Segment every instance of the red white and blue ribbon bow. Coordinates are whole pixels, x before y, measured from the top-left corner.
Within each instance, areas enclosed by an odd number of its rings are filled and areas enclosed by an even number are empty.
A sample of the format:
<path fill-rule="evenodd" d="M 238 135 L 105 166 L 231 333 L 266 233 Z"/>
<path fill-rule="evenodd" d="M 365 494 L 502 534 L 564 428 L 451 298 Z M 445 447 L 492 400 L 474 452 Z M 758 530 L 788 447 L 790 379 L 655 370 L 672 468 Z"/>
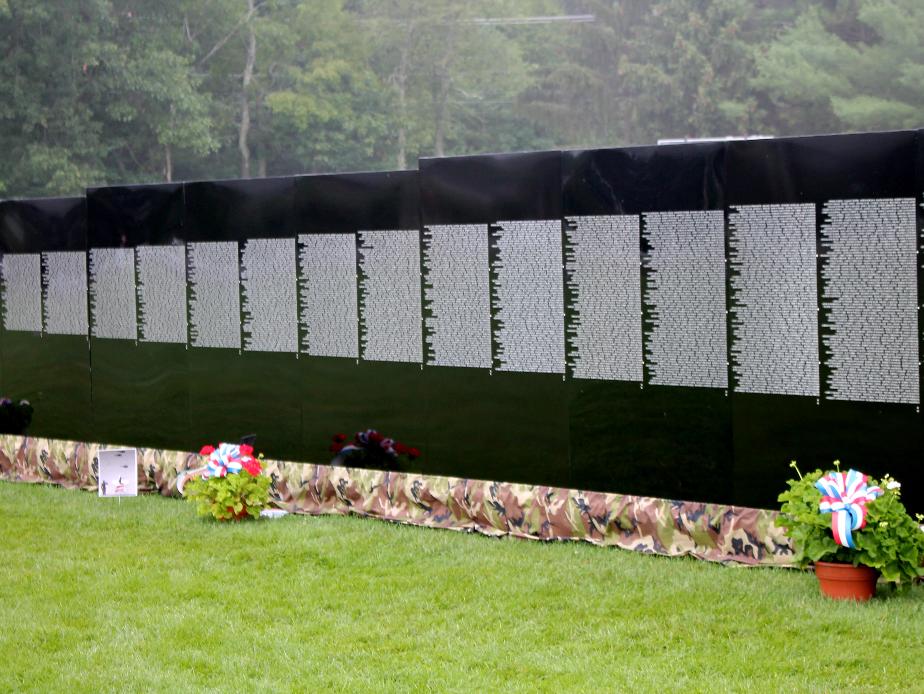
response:
<path fill-rule="evenodd" d="M 832 513 L 832 532 L 835 540 L 838 544 L 852 549 L 856 548 L 851 532 L 865 527 L 867 512 L 866 504 L 884 493 L 880 487 L 867 487 L 867 476 L 852 469 L 847 472 L 837 472 L 828 474 L 817 481 L 814 486 L 823 494 L 819 507 L 820 513 Z"/>
<path fill-rule="evenodd" d="M 250 457 L 249 452 L 241 451 L 241 446 L 234 444 L 220 443 L 218 447 L 211 451 L 204 475 L 206 477 L 224 477 L 228 474 L 235 474 L 240 472 L 245 461 Z"/>

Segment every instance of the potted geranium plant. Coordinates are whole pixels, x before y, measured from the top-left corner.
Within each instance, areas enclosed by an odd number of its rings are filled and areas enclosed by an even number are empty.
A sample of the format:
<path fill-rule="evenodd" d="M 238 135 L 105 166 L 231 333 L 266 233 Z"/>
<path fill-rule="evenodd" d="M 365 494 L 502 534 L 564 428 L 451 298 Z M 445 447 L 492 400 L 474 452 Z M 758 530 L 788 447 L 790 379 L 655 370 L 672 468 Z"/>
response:
<path fill-rule="evenodd" d="M 900 500 L 901 484 L 888 475 L 878 481 L 854 470 L 841 472 L 839 461 L 834 461 L 835 470 L 825 471 L 819 470 L 803 475 L 792 461 L 799 478 L 788 481 L 789 489 L 778 496 L 782 506 L 776 524 L 784 529 L 793 542 L 796 562 L 803 567 L 813 564 L 823 593 L 838 599 L 868 600 L 874 595 L 878 578 L 904 589 L 924 573 L 924 535 L 919 524 L 924 517 L 912 518 Z"/>
<path fill-rule="evenodd" d="M 252 446 L 245 444 L 220 443 L 218 447 L 204 446 L 199 454 L 208 456 L 207 465 L 188 476 L 193 477 L 179 490 L 189 501 L 196 503 L 199 515 L 211 515 L 220 521 L 239 520 L 249 517 L 257 518 L 268 503 L 269 496 L 270 478 L 263 474 L 261 461 L 254 457 Z"/>

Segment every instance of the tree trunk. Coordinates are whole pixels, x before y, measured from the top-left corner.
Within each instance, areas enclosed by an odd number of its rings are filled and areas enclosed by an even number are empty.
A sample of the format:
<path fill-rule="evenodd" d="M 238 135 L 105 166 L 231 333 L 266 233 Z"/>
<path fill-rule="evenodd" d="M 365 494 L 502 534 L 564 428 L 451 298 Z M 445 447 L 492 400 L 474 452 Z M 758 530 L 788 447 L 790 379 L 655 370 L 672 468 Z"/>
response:
<path fill-rule="evenodd" d="M 173 173 L 172 152 L 169 144 L 164 144 L 164 176 L 166 182 L 172 182 L 173 178 Z"/>
<path fill-rule="evenodd" d="M 398 93 L 398 142 L 397 165 L 399 170 L 407 169 L 407 85 L 411 46 L 414 29 L 414 23 L 410 22 L 407 28 L 405 39 L 401 49 L 400 59 L 398 68 L 394 76 L 394 80 Z"/>
<path fill-rule="evenodd" d="M 456 36 L 456 21 L 450 24 L 445 41 L 445 51 L 438 66 L 439 87 L 437 91 L 434 116 L 435 120 L 434 145 L 435 155 L 439 157 L 445 156 L 445 145 L 446 125 L 448 118 L 448 101 L 452 85 L 451 66 L 455 56 L 454 47 Z"/>
<path fill-rule="evenodd" d="M 247 0 L 249 20 L 248 22 L 247 47 L 240 100 L 241 116 L 239 130 L 238 145 L 241 156 L 241 178 L 250 178 L 250 151 L 248 139 L 251 122 L 248 90 L 252 81 L 256 55 L 256 40 L 253 22 L 253 15 L 255 11 L 254 0 Z"/>
<path fill-rule="evenodd" d="M 436 105 L 435 120 L 434 148 L 436 157 L 441 157 L 445 156 L 445 126 L 448 108 L 447 104 L 450 80 L 448 76 L 444 74 L 441 78 L 438 100 Z"/>

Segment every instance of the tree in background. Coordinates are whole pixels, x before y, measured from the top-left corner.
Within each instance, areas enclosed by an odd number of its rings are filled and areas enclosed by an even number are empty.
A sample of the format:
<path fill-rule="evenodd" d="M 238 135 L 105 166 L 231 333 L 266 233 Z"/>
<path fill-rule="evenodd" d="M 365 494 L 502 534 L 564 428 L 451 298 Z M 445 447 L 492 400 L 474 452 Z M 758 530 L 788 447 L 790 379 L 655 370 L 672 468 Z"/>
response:
<path fill-rule="evenodd" d="M 593 14 L 595 22 L 575 24 L 555 47 L 560 56 L 529 96 L 539 118 L 544 118 L 568 146 L 604 146 L 651 143 L 662 137 L 709 136 L 752 133 L 763 127 L 756 96 L 750 91 L 749 80 L 754 71 L 755 36 L 747 29 L 760 20 L 764 10 L 749 0 L 663 0 L 653 3 L 589 0 L 566 3 L 572 12 Z"/>
<path fill-rule="evenodd" d="M 811 131 L 864 130 L 921 127 L 924 108 L 924 5 L 916 0 L 857 0 L 824 8 L 810 7 L 800 14 L 792 27 L 769 46 L 758 61 L 758 73 L 752 84 L 767 94 L 778 132 L 795 133 Z"/>
<path fill-rule="evenodd" d="M 266 96 L 266 116 L 273 121 L 263 145 L 271 155 L 276 173 L 321 172 L 384 167 L 392 146 L 393 132 L 390 117 L 393 106 L 387 89 L 372 69 L 370 38 L 355 16 L 344 9 L 342 0 L 317 0 L 298 4 L 293 11 L 287 26 L 293 37 L 290 54 L 276 64 L 273 82 Z"/>
<path fill-rule="evenodd" d="M 193 59 L 176 27 L 182 26 L 181 3 L 136 3 L 123 1 L 112 5 L 109 17 L 111 24 L 105 37 L 87 47 L 85 75 L 98 84 L 105 97 L 99 100 L 109 127 L 107 139 L 114 148 L 107 168 L 115 167 L 122 178 L 135 168 L 144 171 L 146 180 L 173 180 L 175 154 L 199 159 L 216 150 L 219 143 L 213 132 L 213 123 L 210 116 L 211 100 L 201 89 L 201 77 L 193 69 Z"/>
<path fill-rule="evenodd" d="M 482 152 L 652 143 L 660 137 L 803 133 L 919 127 L 924 95 L 924 5 L 914 0 L 487 0 L 71 0 L 0 0 L 0 143 L 6 162 L 0 173 L 0 196 L 79 194 L 88 185 L 414 167 L 419 157 Z"/>
<path fill-rule="evenodd" d="M 530 118 L 521 98 L 536 78 L 526 50 L 530 34 L 520 26 L 484 21 L 492 17 L 521 17 L 554 10 L 554 3 L 526 0 L 502 2 L 437 0 L 424 4 L 416 0 L 368 0 L 355 8 L 357 18 L 371 35 L 375 48 L 372 59 L 380 82 L 386 85 L 392 97 L 391 123 L 395 135 L 395 164 L 402 169 L 419 156 L 443 156 L 449 153 L 537 148 L 546 143 L 540 133 L 542 126 Z"/>
<path fill-rule="evenodd" d="M 210 98 L 199 90 L 199 80 L 182 45 L 179 31 L 166 31 L 165 26 L 179 26 L 179 2 L 167 1 L 136 10 L 131 3 L 110 3 L 99 0 L 79 0 L 50 7 L 40 2 L 14 2 L 0 6 L 0 51 L 5 57 L 0 66 L 0 143 L 7 158 L 0 182 L 9 194 L 44 195 L 79 193 L 87 185 L 112 180 L 147 181 L 172 179 L 176 153 L 200 158 L 217 148 L 209 117 Z"/>
<path fill-rule="evenodd" d="M 3 3 L 0 7 L 0 106 L 0 147 L 4 154 L 4 165 L 0 171 L 0 187 L 7 194 L 51 195 L 61 192 L 77 192 L 85 185 L 104 176 L 104 160 L 109 150 L 103 134 L 103 123 L 98 115 L 98 88 L 89 78 L 85 47 L 99 40 L 103 14 L 94 2 L 75 2 L 66 11 L 56 12 L 38 3 Z M 50 21 L 55 13 L 60 22 Z"/>
<path fill-rule="evenodd" d="M 175 24 L 174 30 L 182 32 L 189 52 L 194 56 L 193 69 L 202 81 L 202 92 L 210 101 L 209 109 L 220 144 L 210 157 L 192 161 L 185 176 L 203 178 L 266 175 L 269 155 L 263 144 L 272 139 L 270 121 L 266 109 L 266 96 L 274 87 L 280 71 L 290 61 L 297 38 L 289 26 L 293 12 L 293 3 L 286 0 L 185 0 L 182 21 Z"/>

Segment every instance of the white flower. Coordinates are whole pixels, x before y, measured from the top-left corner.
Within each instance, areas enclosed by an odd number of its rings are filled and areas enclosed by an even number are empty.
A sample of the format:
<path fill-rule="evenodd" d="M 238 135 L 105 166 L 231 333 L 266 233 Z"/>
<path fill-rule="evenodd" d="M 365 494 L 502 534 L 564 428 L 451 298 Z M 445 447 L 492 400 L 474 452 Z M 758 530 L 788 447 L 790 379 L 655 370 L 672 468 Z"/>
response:
<path fill-rule="evenodd" d="M 895 480 L 891 480 L 891 481 L 887 483 L 886 488 L 890 490 L 899 489 L 901 488 L 901 484 L 897 481 Z"/>

